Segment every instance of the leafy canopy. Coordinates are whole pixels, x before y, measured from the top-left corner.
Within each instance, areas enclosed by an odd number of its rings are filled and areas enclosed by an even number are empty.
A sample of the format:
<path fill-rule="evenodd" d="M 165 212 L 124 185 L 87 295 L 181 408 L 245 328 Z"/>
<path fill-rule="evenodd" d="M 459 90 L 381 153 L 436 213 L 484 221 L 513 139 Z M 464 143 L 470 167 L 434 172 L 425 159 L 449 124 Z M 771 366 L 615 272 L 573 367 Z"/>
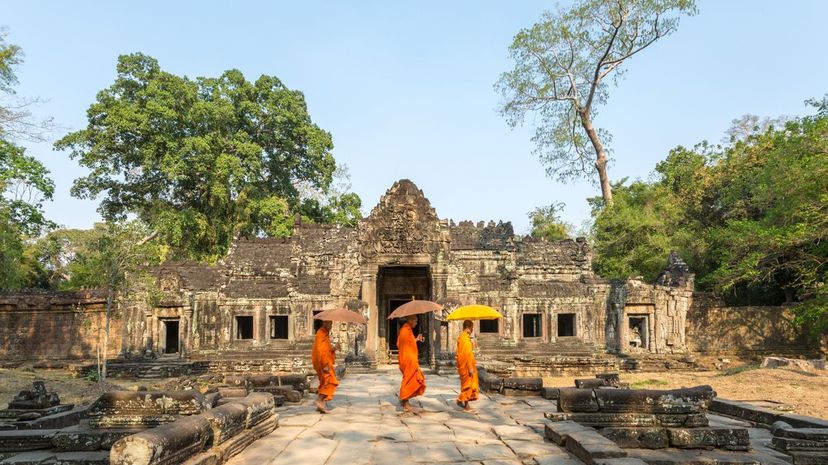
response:
<path fill-rule="evenodd" d="M 570 238 L 571 234 L 573 228 L 560 218 L 560 214 L 565 204 L 558 202 L 544 207 L 539 207 L 528 213 L 531 223 L 531 230 L 530 235 L 533 237 L 541 237 L 551 241 L 564 240 Z"/>
<path fill-rule="evenodd" d="M 115 82 L 100 93 L 87 112 L 89 124 L 86 128 L 66 135 L 55 144 L 57 149 L 71 149 L 71 157 L 90 170 L 89 174 L 73 182 L 72 195 L 82 198 L 102 197 L 99 210 L 106 220 L 122 219 L 132 213 L 158 233 L 163 241 L 171 246 L 174 257 L 214 260 L 223 255 L 235 234 L 248 237 L 289 235 L 301 202 L 297 186 L 303 183 L 324 192 L 330 185 L 335 168 L 330 134 L 312 122 L 302 93 L 288 88 L 276 77 L 263 75 L 254 82 L 247 81 L 239 70 L 228 70 L 217 78 L 188 79 L 162 71 L 156 59 L 138 53 L 119 57 Z"/>
<path fill-rule="evenodd" d="M 599 106 L 606 103 L 609 93 L 606 79 L 611 76 L 615 81 L 624 74 L 626 61 L 658 40 L 675 32 L 682 14 L 695 14 L 696 9 L 694 0 L 580 0 L 567 10 L 559 9 L 556 13 L 546 12 L 538 23 L 517 33 L 509 51 L 515 63 L 513 70 L 502 74 L 496 86 L 505 98 L 501 111 L 513 127 L 522 124 L 527 114 L 535 115 L 536 130 L 533 139 L 537 153 L 547 169 L 547 174 L 564 181 L 588 175 L 595 167 L 604 178 L 609 149 L 604 146 L 611 141 L 608 131 L 591 127 Z M 603 193 L 606 201 L 611 200 L 611 191 Z"/>

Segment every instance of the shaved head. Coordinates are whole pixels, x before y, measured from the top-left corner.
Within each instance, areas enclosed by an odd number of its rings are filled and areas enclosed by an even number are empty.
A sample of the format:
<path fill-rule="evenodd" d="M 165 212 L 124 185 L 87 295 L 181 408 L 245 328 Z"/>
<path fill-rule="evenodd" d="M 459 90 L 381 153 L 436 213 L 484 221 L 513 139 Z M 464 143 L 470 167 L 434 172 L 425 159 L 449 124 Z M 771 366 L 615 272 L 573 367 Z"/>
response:
<path fill-rule="evenodd" d="M 472 329 L 473 327 L 473 321 L 469 320 L 464 320 L 463 325 L 463 329 Z"/>

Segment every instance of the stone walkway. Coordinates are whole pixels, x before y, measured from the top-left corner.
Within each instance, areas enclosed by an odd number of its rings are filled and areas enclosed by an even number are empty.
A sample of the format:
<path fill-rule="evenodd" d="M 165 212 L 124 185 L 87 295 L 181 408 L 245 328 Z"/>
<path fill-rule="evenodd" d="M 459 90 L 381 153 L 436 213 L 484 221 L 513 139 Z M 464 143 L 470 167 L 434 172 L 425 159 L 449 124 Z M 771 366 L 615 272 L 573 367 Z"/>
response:
<path fill-rule="evenodd" d="M 426 375 L 427 389 L 425 395 L 411 404 L 424 410 L 420 415 L 402 414 L 397 395 L 401 374 L 395 366 L 372 374 L 348 374 L 341 382 L 335 398 L 329 405 L 333 412 L 325 416 L 315 412 L 311 401 L 279 408 L 280 426 L 271 434 L 257 441 L 226 463 L 233 465 L 288 465 L 359 464 L 398 465 L 432 463 L 472 463 L 488 465 L 554 464 L 567 465 L 583 464 L 553 443 L 543 441 L 543 411 L 555 410 L 553 402 L 537 397 L 520 398 L 481 394 L 480 400 L 474 403 L 477 414 L 465 414 L 455 404 L 459 382 L 458 376 Z"/>

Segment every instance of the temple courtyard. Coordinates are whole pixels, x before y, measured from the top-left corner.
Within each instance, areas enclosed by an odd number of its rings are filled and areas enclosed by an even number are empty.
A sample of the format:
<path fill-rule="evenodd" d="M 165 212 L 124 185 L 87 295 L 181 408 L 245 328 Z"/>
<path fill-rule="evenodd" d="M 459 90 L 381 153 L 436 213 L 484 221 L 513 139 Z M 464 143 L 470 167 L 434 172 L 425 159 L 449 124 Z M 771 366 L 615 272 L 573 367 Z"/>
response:
<path fill-rule="evenodd" d="M 487 465 L 553 464 L 578 465 L 584 463 L 562 448 L 544 437 L 545 413 L 556 411 L 556 402 L 537 397 L 509 397 L 497 394 L 483 394 L 476 404 L 477 414 L 464 413 L 455 404 L 459 383 L 456 376 L 427 375 L 428 388 L 425 395 L 412 403 L 423 411 L 418 415 L 402 414 L 396 394 L 399 382 L 399 373 L 396 367 L 382 367 L 377 372 L 366 374 L 349 374 L 341 382 L 330 414 L 322 415 L 315 411 L 311 400 L 278 408 L 279 426 L 269 435 L 257 441 L 226 463 L 233 465 L 298 464 L 308 465 L 337 464 L 362 464 L 473 463 Z M 746 463 L 785 464 L 784 455 L 767 447 L 771 439 L 770 432 L 743 422 L 709 413 L 710 426 L 749 428 L 753 450 L 749 452 L 627 449 L 630 457 L 641 456 L 651 460 L 664 460 L 668 463 L 686 463 L 699 460 L 703 463 Z"/>

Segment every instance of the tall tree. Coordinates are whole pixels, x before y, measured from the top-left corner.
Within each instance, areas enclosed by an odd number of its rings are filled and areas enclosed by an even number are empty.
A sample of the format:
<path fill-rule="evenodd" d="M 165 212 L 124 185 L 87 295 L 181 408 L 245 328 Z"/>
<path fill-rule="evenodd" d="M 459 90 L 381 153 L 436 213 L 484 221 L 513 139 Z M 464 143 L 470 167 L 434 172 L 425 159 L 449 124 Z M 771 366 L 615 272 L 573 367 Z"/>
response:
<path fill-rule="evenodd" d="M 21 48 L 15 44 L 11 44 L 6 41 L 7 33 L 4 28 L 0 27 L 0 139 L 26 139 L 36 141 L 45 141 L 45 135 L 54 128 L 51 118 L 38 121 L 32 117 L 31 108 L 40 101 L 36 98 L 23 98 L 16 95 L 14 87 L 18 82 L 16 70 L 23 61 L 23 53 Z"/>
<path fill-rule="evenodd" d="M 151 235 L 146 226 L 139 221 L 99 223 L 80 241 L 69 264 L 67 273 L 70 278 L 63 286 L 67 288 L 89 287 L 103 289 L 106 293 L 105 320 L 100 352 L 98 372 L 100 381 L 105 381 L 107 376 L 107 356 L 112 320 L 118 316 L 118 309 L 123 301 L 131 297 L 151 279 L 147 271 L 160 261 L 161 248 L 155 241 L 147 240 Z"/>
<path fill-rule="evenodd" d="M 560 213 L 564 207 L 564 203 L 558 202 L 547 206 L 537 208 L 528 214 L 531 222 L 531 228 L 530 235 L 533 237 L 541 237 L 551 241 L 563 240 L 569 238 L 574 228 L 569 224 L 562 220 Z"/>
<path fill-rule="evenodd" d="M 336 166 L 333 156 L 331 135 L 312 122 L 302 93 L 288 88 L 276 77 L 263 75 L 254 82 L 247 81 L 239 70 L 228 70 L 219 77 L 190 79 L 164 72 L 154 58 L 138 53 L 119 57 L 115 84 L 100 92 L 88 111 L 88 127 L 68 134 L 56 143 L 56 149 L 71 149 L 71 156 L 91 170 L 90 174 L 75 181 L 71 193 L 77 197 L 92 198 L 103 195 L 99 210 L 105 219 L 118 219 L 132 213 L 151 227 L 173 250 L 173 256 L 212 260 L 222 257 L 234 236 L 282 236 L 290 234 L 295 214 L 301 202 L 298 185 L 307 185 L 325 192 L 329 186 Z"/>
<path fill-rule="evenodd" d="M 609 133 L 593 124 L 597 108 L 606 102 L 608 97 L 607 78 L 613 77 L 616 81 L 624 73 L 627 60 L 677 29 L 680 15 L 696 13 L 695 0 L 579 0 L 570 9 L 544 13 L 541 21 L 517 34 L 510 48 L 510 55 L 515 61 L 514 69 L 501 75 L 496 86 L 506 99 L 501 109 L 512 127 L 521 124 L 528 113 L 538 114 L 539 119 L 533 139 L 537 153 L 547 168 L 547 174 L 563 181 L 589 175 L 592 169 L 597 170 L 604 204 L 612 204 L 612 189 L 607 170 Z"/>

